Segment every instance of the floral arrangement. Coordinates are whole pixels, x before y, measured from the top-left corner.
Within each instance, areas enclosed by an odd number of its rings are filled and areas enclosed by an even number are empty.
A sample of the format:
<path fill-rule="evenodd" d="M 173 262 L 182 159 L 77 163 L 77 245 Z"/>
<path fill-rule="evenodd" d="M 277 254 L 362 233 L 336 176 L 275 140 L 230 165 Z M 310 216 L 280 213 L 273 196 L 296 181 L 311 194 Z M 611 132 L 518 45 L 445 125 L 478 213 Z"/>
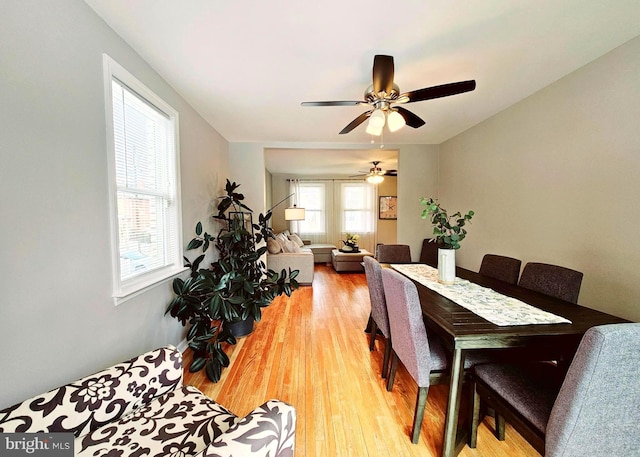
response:
<path fill-rule="evenodd" d="M 430 216 L 431 223 L 433 224 L 433 234 L 436 241 L 443 244 L 446 249 L 460 249 L 460 242 L 466 237 L 467 232 L 464 226 L 471 220 L 474 215 L 474 211 L 470 211 L 463 215 L 459 211 L 449 216 L 446 209 L 442 208 L 438 202 L 432 198 L 421 197 L 421 204 L 426 206 L 421 215 L 422 219 L 426 219 Z"/>
<path fill-rule="evenodd" d="M 357 234 L 346 233 L 346 241 L 343 241 L 344 244 L 353 248 L 356 248 L 358 245 L 359 235 Z"/>

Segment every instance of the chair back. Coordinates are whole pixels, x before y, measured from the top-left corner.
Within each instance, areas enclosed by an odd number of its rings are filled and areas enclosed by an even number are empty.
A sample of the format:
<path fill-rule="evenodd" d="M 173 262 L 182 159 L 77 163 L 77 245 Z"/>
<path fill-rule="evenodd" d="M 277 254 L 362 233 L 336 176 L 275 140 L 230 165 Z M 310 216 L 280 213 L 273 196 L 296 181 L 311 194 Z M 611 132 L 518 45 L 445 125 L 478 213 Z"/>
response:
<path fill-rule="evenodd" d="M 382 275 L 394 351 L 412 377 L 420 387 L 428 387 L 431 368 L 431 358 L 428 338 L 422 316 L 422 312 L 416 287 L 412 281 L 390 268 L 383 268 Z"/>
<path fill-rule="evenodd" d="M 382 269 L 378 261 L 370 256 L 364 256 L 363 259 L 365 272 L 368 286 L 371 305 L 371 316 L 380 330 L 386 338 L 390 338 L 390 332 L 388 316 L 383 284 L 382 279 Z"/>
<path fill-rule="evenodd" d="M 434 239 L 428 238 L 423 240 L 419 262 L 437 268 L 438 262 L 438 249 L 443 246 L 434 240 Z"/>
<path fill-rule="evenodd" d="M 517 284 L 521 266 L 521 262 L 519 259 L 498 255 L 490 254 L 486 254 L 482 260 L 479 273 L 486 276 L 506 282 L 513 285 Z"/>
<path fill-rule="evenodd" d="M 579 295 L 583 273 L 564 267 L 542 263 L 530 262 L 525 265 L 519 281 L 519 286 L 564 300 L 569 302 L 576 303 Z"/>
<path fill-rule="evenodd" d="M 402 244 L 381 244 L 377 246 L 376 259 L 377 257 L 378 262 L 385 263 L 410 263 L 411 259 L 410 246 Z"/>
<path fill-rule="evenodd" d="M 640 370 L 640 323 L 600 325 L 589 329 L 584 335 L 554 404 L 547 426 L 545 441 L 545 457 L 601 456 L 623 456 L 638 455 L 638 425 L 640 421 L 640 389 L 638 381 Z"/>

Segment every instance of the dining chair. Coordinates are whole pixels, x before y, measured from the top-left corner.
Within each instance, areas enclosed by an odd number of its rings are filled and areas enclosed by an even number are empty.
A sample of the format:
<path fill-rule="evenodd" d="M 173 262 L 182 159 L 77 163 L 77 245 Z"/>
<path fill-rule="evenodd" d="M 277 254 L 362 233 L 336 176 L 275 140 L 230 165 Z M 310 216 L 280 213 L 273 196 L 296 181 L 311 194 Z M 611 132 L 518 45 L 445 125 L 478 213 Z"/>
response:
<path fill-rule="evenodd" d="M 376 259 L 381 263 L 410 263 L 411 259 L 410 246 L 403 244 L 381 244 L 377 246 Z"/>
<path fill-rule="evenodd" d="M 430 238 L 427 238 L 423 240 L 419 261 L 419 262 L 437 268 L 438 262 L 438 250 L 442 245 L 438 243 L 434 240 Z"/>
<path fill-rule="evenodd" d="M 398 363 L 400 360 L 418 386 L 418 392 L 411 435 L 412 444 L 418 443 L 420 431 L 426 405 L 429 385 L 443 383 L 448 381 L 447 360 L 447 354 L 443 344 L 438 342 L 438 338 L 430 338 L 426 332 L 416 286 L 412 281 L 390 268 L 385 268 L 381 271 L 387 306 L 391 336 L 393 342 L 392 353 L 392 362 L 387 381 L 387 390 L 392 391 Z"/>
<path fill-rule="evenodd" d="M 482 260 L 479 272 L 480 274 L 515 285 L 517 284 L 521 266 L 521 262 L 519 259 L 493 254 L 485 254 Z"/>
<path fill-rule="evenodd" d="M 576 303 L 579 295 L 583 273 L 568 268 L 544 263 L 528 262 L 524 268 L 518 284 L 519 286 L 561 299 L 572 303 Z"/>
<path fill-rule="evenodd" d="M 640 323 L 625 323 L 592 327 L 584 335 L 566 374 L 561 368 L 546 362 L 523 364 L 481 364 L 474 367 L 474 392 L 472 422 L 469 445 L 475 449 L 477 442 L 477 428 L 480 421 L 479 406 L 481 401 L 495 409 L 539 452 L 547 457 L 608 456 L 637 455 L 637 436 L 640 419 L 640 390 L 636 376 L 640 369 Z"/>
<path fill-rule="evenodd" d="M 385 349 L 382 367 L 382 378 L 387 378 L 388 366 L 392 348 L 392 344 L 386 303 L 382 279 L 382 268 L 379 262 L 369 255 L 363 258 L 365 272 L 369 293 L 371 305 L 370 324 L 370 341 L 369 350 L 373 351 L 375 343 L 375 339 L 379 329 L 384 339 L 385 345 Z"/>

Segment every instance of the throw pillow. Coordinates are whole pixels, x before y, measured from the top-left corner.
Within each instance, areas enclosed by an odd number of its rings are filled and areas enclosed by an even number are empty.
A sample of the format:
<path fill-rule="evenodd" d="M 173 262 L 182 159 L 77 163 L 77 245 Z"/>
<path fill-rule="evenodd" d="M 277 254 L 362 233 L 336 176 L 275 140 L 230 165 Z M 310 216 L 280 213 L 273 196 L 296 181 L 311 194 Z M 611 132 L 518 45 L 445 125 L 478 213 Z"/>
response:
<path fill-rule="evenodd" d="M 290 240 L 285 243 L 284 252 L 291 253 L 297 253 L 301 252 L 301 250 L 299 246 L 293 241 Z"/>
<path fill-rule="evenodd" d="M 281 249 L 284 253 L 284 248 L 285 244 L 288 240 L 288 238 L 282 233 L 278 233 L 276 236 L 276 240 L 279 244 L 281 247 Z"/>
<path fill-rule="evenodd" d="M 299 247 L 303 247 L 304 245 L 304 244 L 301 238 L 296 234 L 292 234 L 288 236 L 290 240 L 295 242 Z"/>
<path fill-rule="evenodd" d="M 274 239 L 269 238 L 267 242 L 267 249 L 270 254 L 277 254 L 281 252 L 282 252 L 282 248 L 278 242 Z"/>

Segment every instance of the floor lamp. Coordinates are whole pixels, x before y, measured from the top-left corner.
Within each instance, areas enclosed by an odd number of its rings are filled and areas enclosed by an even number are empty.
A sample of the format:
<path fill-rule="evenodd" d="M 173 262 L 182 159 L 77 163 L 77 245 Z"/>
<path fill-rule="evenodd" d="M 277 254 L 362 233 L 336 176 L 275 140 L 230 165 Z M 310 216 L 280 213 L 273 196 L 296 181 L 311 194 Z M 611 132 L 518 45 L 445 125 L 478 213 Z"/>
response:
<path fill-rule="evenodd" d="M 285 221 L 297 221 L 305 219 L 305 208 L 299 208 L 295 203 L 293 206 L 285 209 L 284 216 Z M 272 210 L 290 198 L 295 195 L 295 191 L 280 201 L 278 203 L 268 210 L 268 212 L 272 212 Z"/>

